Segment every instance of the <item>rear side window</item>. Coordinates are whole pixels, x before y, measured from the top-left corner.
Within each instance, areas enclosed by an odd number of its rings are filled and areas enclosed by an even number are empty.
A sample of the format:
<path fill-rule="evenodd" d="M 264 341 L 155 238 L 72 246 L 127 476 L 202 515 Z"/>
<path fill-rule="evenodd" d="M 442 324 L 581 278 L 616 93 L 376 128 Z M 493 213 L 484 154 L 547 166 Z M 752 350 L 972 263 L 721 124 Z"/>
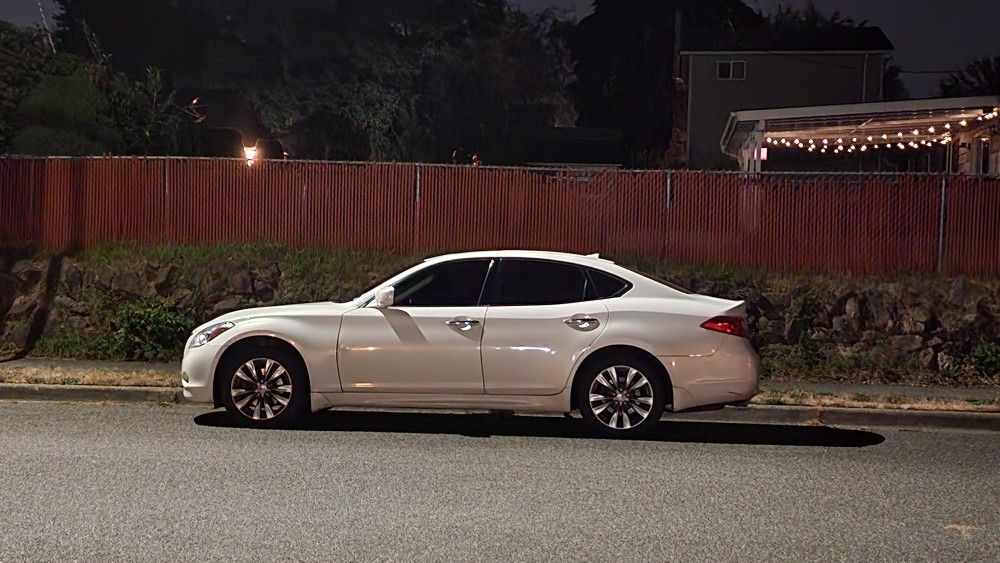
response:
<path fill-rule="evenodd" d="M 492 305 L 541 305 L 579 302 L 587 299 L 588 287 L 588 279 L 581 267 L 573 264 L 538 260 L 504 259 L 501 266 L 502 275 Z"/>
<path fill-rule="evenodd" d="M 464 260 L 444 263 L 422 269 L 395 285 L 394 306 L 473 306 L 478 305 L 491 260 Z"/>
<path fill-rule="evenodd" d="M 588 268 L 587 271 L 591 282 L 588 294 L 588 297 L 592 299 L 606 299 L 621 296 L 631 288 L 630 283 L 617 277 L 599 270 Z"/>

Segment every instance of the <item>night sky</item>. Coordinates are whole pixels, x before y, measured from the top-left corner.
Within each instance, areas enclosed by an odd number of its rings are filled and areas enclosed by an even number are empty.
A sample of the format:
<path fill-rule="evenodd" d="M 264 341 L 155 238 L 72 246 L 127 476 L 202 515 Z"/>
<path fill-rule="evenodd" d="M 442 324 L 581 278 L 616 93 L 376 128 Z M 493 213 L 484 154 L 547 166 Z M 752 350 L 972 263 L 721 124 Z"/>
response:
<path fill-rule="evenodd" d="M 896 46 L 895 60 L 906 70 L 942 70 L 962 68 L 969 59 L 986 55 L 1000 54 L 1000 36 L 996 32 L 1000 19 L 1000 0 L 814 0 L 818 8 L 826 14 L 838 9 L 846 17 L 880 26 Z M 40 19 L 35 0 L 0 0 L 0 18 L 20 24 L 38 23 Z M 515 4 L 529 10 L 538 10 L 552 5 L 574 10 L 580 18 L 591 12 L 591 0 L 510 0 Z M 912 97 L 924 97 L 933 94 L 941 74 L 903 74 Z M 805 6 L 809 0 L 744 0 L 752 7 L 769 13 L 780 3 Z M 42 0 L 50 16 L 53 10 L 51 0 Z"/>

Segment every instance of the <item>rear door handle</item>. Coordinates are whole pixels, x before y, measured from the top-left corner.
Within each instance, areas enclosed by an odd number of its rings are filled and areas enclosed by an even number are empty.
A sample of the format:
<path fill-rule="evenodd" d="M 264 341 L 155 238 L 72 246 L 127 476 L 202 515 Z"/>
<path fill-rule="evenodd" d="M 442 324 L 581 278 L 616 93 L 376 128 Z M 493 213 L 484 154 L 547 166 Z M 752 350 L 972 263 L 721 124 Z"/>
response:
<path fill-rule="evenodd" d="M 450 319 L 444 323 L 450 327 L 455 328 L 461 331 L 466 331 L 470 330 L 475 326 L 480 324 L 480 321 L 472 319 L 465 319 L 457 318 L 455 319 Z"/>
<path fill-rule="evenodd" d="M 574 329 L 582 331 L 589 331 L 595 329 L 599 324 L 599 320 L 595 318 L 586 316 L 579 316 L 575 315 L 563 320 L 564 323 Z"/>

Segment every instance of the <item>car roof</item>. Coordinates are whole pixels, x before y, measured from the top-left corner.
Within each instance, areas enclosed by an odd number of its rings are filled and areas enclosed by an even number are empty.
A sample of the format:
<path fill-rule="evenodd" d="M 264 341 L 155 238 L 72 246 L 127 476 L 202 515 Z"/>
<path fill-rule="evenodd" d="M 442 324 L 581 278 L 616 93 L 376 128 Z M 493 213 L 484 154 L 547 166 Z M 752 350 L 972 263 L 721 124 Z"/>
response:
<path fill-rule="evenodd" d="M 614 264 L 609 260 L 601 258 L 596 254 L 585 255 L 561 252 L 529 250 L 494 250 L 492 251 L 478 251 L 458 253 L 437 256 L 426 259 L 426 262 L 441 262 L 459 259 L 492 258 L 518 258 L 551 260 L 596 266 Z"/>

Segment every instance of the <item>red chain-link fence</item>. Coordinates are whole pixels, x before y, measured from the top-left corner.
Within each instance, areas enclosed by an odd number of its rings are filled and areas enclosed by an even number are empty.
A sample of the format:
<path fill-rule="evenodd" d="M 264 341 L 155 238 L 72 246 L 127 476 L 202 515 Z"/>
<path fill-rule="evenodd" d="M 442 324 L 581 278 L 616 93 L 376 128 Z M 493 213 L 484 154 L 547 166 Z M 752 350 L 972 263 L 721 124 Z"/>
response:
<path fill-rule="evenodd" d="M 267 241 L 299 246 L 348 247 L 413 252 L 501 248 L 547 249 L 615 255 L 640 255 L 683 262 L 868 274 L 897 272 L 1000 275 L 1000 179 L 916 174 L 745 174 L 691 171 L 575 171 L 412 164 L 263 161 L 248 167 L 242 160 L 183 158 L 0 158 L 0 244 L 40 244 L 50 248 L 83 247 L 118 241 L 190 244 Z"/>

